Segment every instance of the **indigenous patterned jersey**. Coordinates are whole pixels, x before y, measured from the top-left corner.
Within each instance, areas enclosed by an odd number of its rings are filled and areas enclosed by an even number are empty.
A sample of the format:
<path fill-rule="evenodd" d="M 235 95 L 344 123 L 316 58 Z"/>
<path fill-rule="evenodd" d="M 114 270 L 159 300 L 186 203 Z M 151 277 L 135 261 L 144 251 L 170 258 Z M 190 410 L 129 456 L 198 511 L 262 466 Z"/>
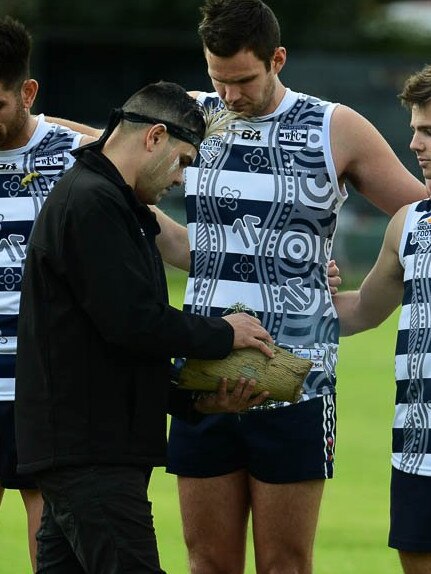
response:
<path fill-rule="evenodd" d="M 49 123 L 40 114 L 35 132 L 26 146 L 8 151 L 0 151 L 0 400 L 14 400 L 15 386 L 15 364 L 17 324 L 23 267 L 28 239 L 34 222 L 52 185 L 57 181 L 64 171 L 72 165 L 74 160 L 69 151 L 78 145 L 82 136 L 65 128 Z"/>
<path fill-rule="evenodd" d="M 275 112 L 267 116 L 233 122 L 224 137 L 213 136 L 203 142 L 194 165 L 186 170 L 186 206 L 192 258 L 191 271 L 187 286 L 184 309 L 192 313 L 219 316 L 231 309 L 239 310 L 243 306 L 254 311 L 277 344 L 313 361 L 314 366 L 306 381 L 304 399 L 335 392 L 335 370 L 338 342 L 338 323 L 327 283 L 327 263 L 330 256 L 338 212 L 347 195 L 345 189 L 339 189 L 330 149 L 330 119 L 335 105 L 312 97 L 287 90 L 284 98 Z M 221 109 L 223 104 L 216 93 L 202 93 L 199 98 L 206 106 Z M 273 407 L 285 403 L 265 403 Z"/>
<path fill-rule="evenodd" d="M 404 269 L 404 294 L 398 329 L 395 364 L 395 371 L 397 388 L 395 414 L 393 429 L 393 447 L 392 464 L 399 470 L 410 473 L 431 476 L 431 434 L 430 430 L 431 412 L 431 200 L 415 202 L 408 209 L 399 250 L 400 263 Z"/>

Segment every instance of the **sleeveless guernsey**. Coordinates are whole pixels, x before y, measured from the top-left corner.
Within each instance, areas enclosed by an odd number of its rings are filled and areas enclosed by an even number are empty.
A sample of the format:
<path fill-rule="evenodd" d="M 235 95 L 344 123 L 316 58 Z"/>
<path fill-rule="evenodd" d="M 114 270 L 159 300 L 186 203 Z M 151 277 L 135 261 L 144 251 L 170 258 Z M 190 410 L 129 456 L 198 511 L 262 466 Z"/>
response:
<path fill-rule="evenodd" d="M 307 95 L 288 91 L 276 111 L 266 116 L 233 122 L 224 137 L 214 136 L 204 141 L 194 165 L 186 170 L 186 207 L 192 259 L 184 306 L 186 311 L 207 316 L 220 316 L 228 310 L 244 306 L 256 313 L 277 344 L 313 361 L 314 366 L 306 380 L 303 400 L 335 392 L 335 371 L 338 343 L 338 322 L 327 283 L 327 264 L 330 257 L 339 209 L 347 196 L 346 190 L 339 188 L 330 148 L 330 118 L 336 105 Z M 201 93 L 199 99 L 205 106 L 220 110 L 223 104 L 216 93 Z M 267 401 L 265 408 L 286 404 Z"/>
<path fill-rule="evenodd" d="M 68 151 L 78 146 L 82 136 L 63 127 L 48 123 L 44 120 L 44 116 L 40 114 L 35 132 L 25 147 L 7 151 L 0 151 L 0 400 L 14 400 L 15 390 L 15 365 L 17 325 L 23 267 L 28 239 L 34 222 L 51 187 L 73 163 L 74 159 Z"/>
<path fill-rule="evenodd" d="M 431 476 L 431 436 L 430 432 L 431 410 L 431 200 L 413 203 L 408 209 L 399 250 L 400 263 L 404 269 L 404 294 L 399 322 L 395 359 L 395 371 L 397 388 L 392 447 L 392 463 L 395 468 L 410 473 Z"/>

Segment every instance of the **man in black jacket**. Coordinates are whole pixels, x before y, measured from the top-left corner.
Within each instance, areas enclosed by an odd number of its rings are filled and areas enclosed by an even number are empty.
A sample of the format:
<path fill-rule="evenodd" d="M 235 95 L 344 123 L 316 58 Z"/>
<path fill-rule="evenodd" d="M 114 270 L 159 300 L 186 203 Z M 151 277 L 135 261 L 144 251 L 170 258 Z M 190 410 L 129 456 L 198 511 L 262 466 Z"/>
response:
<path fill-rule="evenodd" d="M 202 358 L 224 358 L 233 348 L 256 347 L 271 355 L 264 342 L 272 340 L 257 319 L 245 314 L 209 318 L 187 314 L 169 306 L 164 270 L 154 239 L 161 230 L 150 208 L 171 185 L 181 183 L 184 168 L 193 162 L 206 127 L 200 106 L 177 85 L 162 82 L 143 88 L 114 113 L 102 139 L 76 151 L 77 163 L 53 188 L 37 221 L 29 243 L 23 283 L 18 336 L 16 413 L 19 472 L 35 474 L 46 504 L 38 537 L 38 573 L 82 573 L 161 572 L 147 491 L 151 468 L 165 463 L 166 411 L 190 418 L 199 417 L 191 396 L 170 384 L 170 357 L 175 356 Z M 203 412 L 211 407 L 237 410 L 261 403 L 267 397 L 250 398 L 251 387 L 241 383 L 230 400 L 223 384 L 216 399 L 201 400 L 196 407 Z"/>

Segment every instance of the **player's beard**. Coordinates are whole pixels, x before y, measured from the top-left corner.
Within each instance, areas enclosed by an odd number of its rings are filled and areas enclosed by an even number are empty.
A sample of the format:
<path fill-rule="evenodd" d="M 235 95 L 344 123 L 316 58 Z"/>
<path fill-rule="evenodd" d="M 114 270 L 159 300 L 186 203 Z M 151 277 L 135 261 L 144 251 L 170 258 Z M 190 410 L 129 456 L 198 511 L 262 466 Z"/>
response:
<path fill-rule="evenodd" d="M 8 121 L 6 125 L 0 121 L 0 150 L 8 150 L 20 147 L 26 143 L 22 141 L 23 131 L 28 120 L 28 113 L 23 104 L 21 97 L 17 95 L 16 102 L 16 109 L 12 118 Z"/>
<path fill-rule="evenodd" d="M 257 100 L 246 100 L 237 110 L 235 107 L 228 107 L 229 110 L 236 112 L 241 113 L 247 117 L 258 117 L 266 115 L 273 112 L 275 108 L 274 97 L 276 86 L 274 76 L 268 74 L 268 79 L 264 86 L 261 97 Z"/>

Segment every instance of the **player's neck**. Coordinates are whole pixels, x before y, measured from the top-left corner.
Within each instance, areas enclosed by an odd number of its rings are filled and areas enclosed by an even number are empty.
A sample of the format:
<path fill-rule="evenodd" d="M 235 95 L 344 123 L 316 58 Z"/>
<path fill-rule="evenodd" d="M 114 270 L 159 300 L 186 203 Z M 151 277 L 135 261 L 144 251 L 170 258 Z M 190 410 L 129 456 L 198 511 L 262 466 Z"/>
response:
<path fill-rule="evenodd" d="M 271 105 L 267 112 L 264 114 L 267 115 L 274 112 L 279 106 L 285 96 L 286 92 L 286 88 L 277 77 L 276 79 L 276 83 Z"/>

